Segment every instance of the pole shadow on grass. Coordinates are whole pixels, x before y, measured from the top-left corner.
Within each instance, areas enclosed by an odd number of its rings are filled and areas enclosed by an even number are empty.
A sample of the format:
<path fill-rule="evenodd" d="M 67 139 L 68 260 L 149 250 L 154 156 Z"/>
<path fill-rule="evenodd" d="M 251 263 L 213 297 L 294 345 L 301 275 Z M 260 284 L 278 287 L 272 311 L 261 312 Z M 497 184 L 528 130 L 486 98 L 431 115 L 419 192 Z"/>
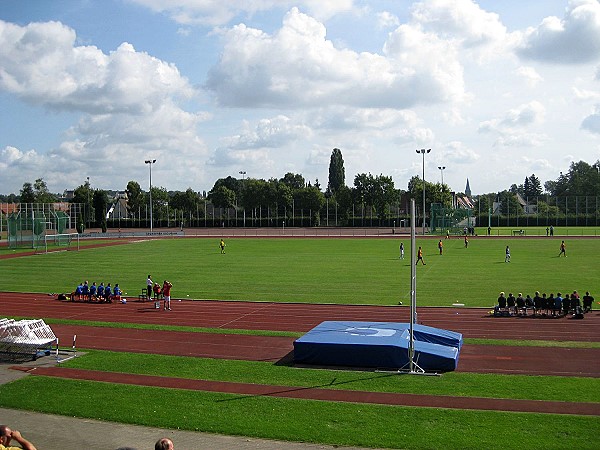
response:
<path fill-rule="evenodd" d="M 334 377 L 329 383 L 304 387 L 292 387 L 274 386 L 272 391 L 263 393 L 238 396 L 229 399 L 217 400 L 217 402 L 227 402 L 243 400 L 248 398 L 257 397 L 262 397 L 275 396 L 288 393 L 305 391 L 317 389 L 329 388 L 335 386 L 347 385 L 352 383 L 387 378 L 398 375 L 394 373 L 373 374 L 374 371 L 379 369 L 352 367 L 330 366 L 318 366 L 298 365 L 294 364 L 293 355 L 293 349 L 273 365 L 283 366 L 311 369 L 337 370 L 360 371 L 372 374 L 364 377 L 359 377 L 354 379 L 342 381 L 337 381 L 337 377 Z"/>

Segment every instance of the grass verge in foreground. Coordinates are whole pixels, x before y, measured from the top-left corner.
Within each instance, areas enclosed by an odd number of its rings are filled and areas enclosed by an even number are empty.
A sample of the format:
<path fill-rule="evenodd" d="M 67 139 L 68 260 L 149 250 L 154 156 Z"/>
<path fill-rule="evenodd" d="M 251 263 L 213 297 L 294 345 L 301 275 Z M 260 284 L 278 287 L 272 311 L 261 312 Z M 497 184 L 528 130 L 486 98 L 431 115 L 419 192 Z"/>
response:
<path fill-rule="evenodd" d="M 384 392 L 495 398 L 582 402 L 600 402 L 600 379 L 588 378 L 484 374 L 451 372 L 439 377 L 418 377 L 393 374 L 360 371 L 299 368 L 262 362 L 141 354 L 91 350 L 84 355 L 61 364 L 67 367 L 105 371 L 206 380 L 303 387 L 318 387 L 332 389 L 358 390 L 372 392 Z"/>
<path fill-rule="evenodd" d="M 393 448 L 431 449 L 446 448 L 479 449 L 519 449 L 528 448 L 579 449 L 596 449 L 598 445 L 599 418 L 556 415 L 422 408 L 285 399 L 134 386 L 41 377 L 28 377 L 0 387 L 0 395 L 6 407 L 156 427 L 161 427 L 335 445 Z"/>

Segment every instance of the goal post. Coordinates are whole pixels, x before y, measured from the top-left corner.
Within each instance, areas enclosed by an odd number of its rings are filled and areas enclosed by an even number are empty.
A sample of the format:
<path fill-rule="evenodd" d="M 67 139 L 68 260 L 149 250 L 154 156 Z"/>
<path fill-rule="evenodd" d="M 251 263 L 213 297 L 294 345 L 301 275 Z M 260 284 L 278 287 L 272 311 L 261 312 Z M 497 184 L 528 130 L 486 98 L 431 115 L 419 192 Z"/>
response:
<path fill-rule="evenodd" d="M 49 249 L 61 247 L 65 247 L 69 248 L 73 245 L 76 245 L 76 250 L 79 251 L 80 247 L 80 237 L 79 233 L 59 233 L 55 234 L 44 234 L 44 249 L 47 254 Z"/>

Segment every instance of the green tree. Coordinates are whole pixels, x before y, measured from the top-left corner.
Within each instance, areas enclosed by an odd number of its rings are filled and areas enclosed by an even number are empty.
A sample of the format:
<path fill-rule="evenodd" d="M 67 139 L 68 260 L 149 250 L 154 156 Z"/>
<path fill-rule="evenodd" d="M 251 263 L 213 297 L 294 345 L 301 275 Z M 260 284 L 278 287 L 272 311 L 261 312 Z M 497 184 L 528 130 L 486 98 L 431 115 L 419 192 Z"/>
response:
<path fill-rule="evenodd" d="M 92 201 L 94 213 L 95 221 L 96 225 L 101 225 L 106 223 L 106 214 L 108 210 L 108 203 L 109 201 L 107 192 L 100 189 L 98 189 L 93 191 L 93 197 Z"/>
<path fill-rule="evenodd" d="M 139 183 L 135 181 L 129 181 L 125 190 L 127 197 L 127 209 L 129 216 L 137 216 L 145 202 L 145 196 L 143 191 Z"/>
<path fill-rule="evenodd" d="M 288 186 L 293 190 L 302 189 L 307 185 L 303 176 L 299 174 L 294 174 L 289 172 L 284 175 L 280 182 Z"/>
<path fill-rule="evenodd" d="M 312 225 L 316 226 L 320 225 L 320 212 L 326 201 L 324 194 L 316 187 L 312 186 L 308 186 L 304 188 L 297 190 L 294 195 L 294 200 L 296 209 L 310 210 L 312 214 L 311 219 Z"/>
<path fill-rule="evenodd" d="M 212 193 L 219 187 L 223 186 L 235 193 L 236 198 L 239 198 L 241 196 L 241 192 L 243 188 L 244 180 L 240 180 L 230 176 L 218 179 L 211 190 Z M 208 195 L 210 196 L 210 191 Z"/>
<path fill-rule="evenodd" d="M 154 186 L 151 188 L 152 196 L 152 212 L 153 220 L 162 220 L 166 219 L 167 215 L 167 211 L 169 199 L 169 195 L 167 190 L 163 187 L 158 187 Z"/>
<path fill-rule="evenodd" d="M 343 186 L 345 186 L 345 174 L 344 161 L 342 155 L 341 150 L 337 148 L 334 148 L 330 157 L 329 174 L 328 186 L 327 190 L 328 194 L 333 195 Z"/>
<path fill-rule="evenodd" d="M 78 186 L 74 191 L 74 195 L 72 201 L 70 202 L 75 203 L 84 204 L 84 216 L 80 219 L 84 219 L 87 224 L 92 220 L 93 216 L 93 202 L 92 204 L 93 193 L 88 180 L 82 185 Z"/>
<path fill-rule="evenodd" d="M 25 182 L 22 187 L 20 191 L 20 202 L 23 203 L 35 203 L 36 200 L 35 195 L 33 188 L 33 185 L 29 182 Z"/>
<path fill-rule="evenodd" d="M 187 188 L 185 192 L 181 192 L 179 191 L 173 194 L 170 201 L 171 206 L 178 209 L 183 211 L 187 214 L 195 214 L 198 209 L 200 205 L 200 199 L 198 194 L 191 188 Z"/>
<path fill-rule="evenodd" d="M 33 187 L 35 194 L 35 201 L 38 203 L 51 203 L 57 201 L 57 196 L 49 192 L 46 182 L 41 178 L 35 180 Z"/>
<path fill-rule="evenodd" d="M 208 195 L 208 198 L 215 207 L 220 208 L 229 208 L 235 206 L 236 195 L 234 191 L 221 184 L 217 188 L 210 191 Z"/>

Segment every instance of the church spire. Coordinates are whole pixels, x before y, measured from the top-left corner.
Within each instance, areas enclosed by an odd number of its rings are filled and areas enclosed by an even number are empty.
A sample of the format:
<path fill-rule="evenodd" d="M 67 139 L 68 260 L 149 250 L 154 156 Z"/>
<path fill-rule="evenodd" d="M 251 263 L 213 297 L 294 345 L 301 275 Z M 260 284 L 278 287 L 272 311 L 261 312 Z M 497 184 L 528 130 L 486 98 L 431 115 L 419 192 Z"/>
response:
<path fill-rule="evenodd" d="M 471 189 L 469 184 L 469 180 L 467 177 L 466 183 L 465 194 L 466 196 L 471 197 Z"/>

